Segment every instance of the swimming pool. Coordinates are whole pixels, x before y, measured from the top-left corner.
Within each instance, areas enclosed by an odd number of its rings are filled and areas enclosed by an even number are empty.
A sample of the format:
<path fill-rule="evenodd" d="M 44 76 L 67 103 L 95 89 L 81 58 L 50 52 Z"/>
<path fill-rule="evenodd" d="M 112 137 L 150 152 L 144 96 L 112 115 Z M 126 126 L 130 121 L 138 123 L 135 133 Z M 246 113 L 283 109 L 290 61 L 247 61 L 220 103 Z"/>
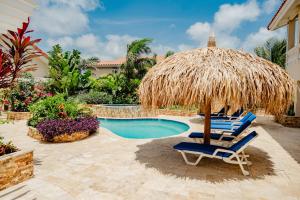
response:
<path fill-rule="evenodd" d="M 115 119 L 99 118 L 100 126 L 108 129 L 117 135 L 125 138 L 136 139 L 157 138 L 166 137 L 170 136 L 177 135 L 186 131 L 190 128 L 187 124 L 180 122 L 171 120 L 161 119 L 153 119 L 155 118 L 147 119 Z"/>

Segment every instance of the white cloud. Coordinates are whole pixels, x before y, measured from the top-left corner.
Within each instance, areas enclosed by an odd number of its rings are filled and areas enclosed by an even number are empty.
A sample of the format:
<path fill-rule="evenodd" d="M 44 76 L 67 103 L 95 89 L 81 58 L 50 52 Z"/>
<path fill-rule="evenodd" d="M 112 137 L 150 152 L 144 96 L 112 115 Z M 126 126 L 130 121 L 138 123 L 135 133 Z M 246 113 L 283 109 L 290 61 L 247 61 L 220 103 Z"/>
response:
<path fill-rule="evenodd" d="M 260 11 L 258 6 L 255 0 L 250 0 L 242 4 L 225 4 L 220 6 L 219 10 L 215 13 L 214 17 L 214 21 L 212 23 L 206 22 L 197 22 L 189 27 L 186 32 L 190 37 L 198 43 L 201 48 L 206 45 L 209 36 L 211 32 L 215 32 L 217 39 L 217 45 L 220 47 L 234 48 L 238 47 L 240 43 L 240 39 L 231 33 L 236 30 L 243 22 L 252 21 L 256 20 L 259 15 Z"/>
<path fill-rule="evenodd" d="M 192 39 L 198 42 L 199 42 L 199 46 L 204 46 L 207 41 L 209 34 L 211 31 L 211 25 L 209 23 L 205 22 L 206 23 L 198 22 L 189 27 L 189 28 L 186 32 Z"/>
<path fill-rule="evenodd" d="M 99 7 L 102 8 L 103 6 L 103 4 L 98 0 L 38 0 L 41 5 L 46 6 L 47 6 L 51 4 L 63 6 L 74 7 L 79 7 L 83 9 L 84 10 L 88 11 L 93 10 Z"/>
<path fill-rule="evenodd" d="M 55 46 L 53 45 L 59 44 L 62 46 L 60 47 L 67 48 L 72 47 L 74 43 L 74 41 L 72 37 L 64 36 L 66 37 L 59 38 L 55 40 L 53 39 L 48 39 L 47 41 L 47 45 L 50 47 Z"/>
<path fill-rule="evenodd" d="M 172 47 L 163 45 L 161 44 L 153 43 L 155 44 L 153 44 L 150 46 L 153 53 L 156 53 L 158 55 L 165 55 L 166 52 L 170 51 L 174 51 L 174 49 Z"/>
<path fill-rule="evenodd" d="M 251 0 L 247 2 L 242 4 L 225 4 L 220 6 L 219 10 L 215 13 L 213 26 L 215 31 L 218 32 L 225 32 L 230 33 L 240 26 L 241 23 L 243 22 L 256 20 L 260 13 L 260 10 L 255 0 Z"/>
<path fill-rule="evenodd" d="M 99 0 L 45 0 L 39 0 L 39 8 L 35 12 L 32 17 L 32 25 L 35 30 L 42 33 L 52 36 L 67 36 L 79 34 L 89 29 L 89 20 L 87 12 L 95 9 L 102 6 Z"/>
<path fill-rule="evenodd" d="M 268 14 L 270 14 L 278 7 L 281 2 L 282 1 L 276 0 L 265 0 L 262 6 L 263 10 Z"/>
<path fill-rule="evenodd" d="M 48 39 L 47 42 L 49 48 L 55 44 L 59 44 L 66 50 L 77 49 L 81 51 L 83 57 L 87 57 L 96 56 L 102 59 L 112 59 L 120 57 L 125 56 L 127 44 L 138 38 L 127 35 L 107 35 L 104 40 L 91 33 L 87 33 L 78 37 L 63 37 L 55 39 Z"/>
<path fill-rule="evenodd" d="M 286 32 L 285 28 L 282 28 L 275 31 L 270 31 L 265 28 L 266 27 L 261 27 L 257 32 L 249 34 L 241 46 L 243 49 L 250 52 L 254 50 L 254 48 L 265 43 L 266 41 L 267 40 L 273 37 L 275 37 L 281 39 L 285 38 Z"/>
<path fill-rule="evenodd" d="M 195 48 L 193 46 L 185 44 L 181 44 L 179 45 L 178 46 L 178 50 L 180 51 L 184 51 L 189 50 Z"/>

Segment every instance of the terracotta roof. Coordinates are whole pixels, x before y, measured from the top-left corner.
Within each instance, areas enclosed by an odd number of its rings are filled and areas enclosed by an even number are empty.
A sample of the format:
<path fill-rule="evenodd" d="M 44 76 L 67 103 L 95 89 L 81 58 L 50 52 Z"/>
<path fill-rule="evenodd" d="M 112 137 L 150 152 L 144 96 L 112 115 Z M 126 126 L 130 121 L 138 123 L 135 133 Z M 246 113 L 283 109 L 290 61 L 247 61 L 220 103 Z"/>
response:
<path fill-rule="evenodd" d="M 124 63 L 126 62 L 126 58 L 124 57 L 120 57 L 122 58 L 119 58 L 115 60 L 100 60 L 96 65 L 96 67 L 112 67 L 116 66 L 118 67 Z M 159 62 L 160 62 L 166 57 L 159 55 L 156 58 L 158 63 Z"/>
<path fill-rule="evenodd" d="M 288 0 L 283 0 L 279 8 L 276 12 L 274 16 L 272 18 L 267 27 L 268 29 L 269 30 L 270 30 L 270 26 L 273 21 L 274 21 L 276 17 L 279 13 L 285 4 Z"/>
<path fill-rule="evenodd" d="M 95 65 L 98 66 L 106 66 L 115 65 L 119 65 L 123 64 L 126 60 L 126 58 L 124 57 L 120 58 L 119 58 L 115 60 L 101 60 Z"/>

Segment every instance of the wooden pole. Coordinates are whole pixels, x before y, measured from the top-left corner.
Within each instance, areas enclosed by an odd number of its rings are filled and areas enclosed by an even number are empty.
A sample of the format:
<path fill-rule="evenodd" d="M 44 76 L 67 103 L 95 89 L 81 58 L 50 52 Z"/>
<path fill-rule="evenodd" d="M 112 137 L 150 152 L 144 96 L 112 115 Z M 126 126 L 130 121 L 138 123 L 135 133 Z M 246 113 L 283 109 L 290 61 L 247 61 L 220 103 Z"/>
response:
<path fill-rule="evenodd" d="M 209 101 L 206 106 L 205 109 L 205 115 L 204 132 L 204 144 L 210 144 L 210 140 L 211 126 L 211 101 Z"/>

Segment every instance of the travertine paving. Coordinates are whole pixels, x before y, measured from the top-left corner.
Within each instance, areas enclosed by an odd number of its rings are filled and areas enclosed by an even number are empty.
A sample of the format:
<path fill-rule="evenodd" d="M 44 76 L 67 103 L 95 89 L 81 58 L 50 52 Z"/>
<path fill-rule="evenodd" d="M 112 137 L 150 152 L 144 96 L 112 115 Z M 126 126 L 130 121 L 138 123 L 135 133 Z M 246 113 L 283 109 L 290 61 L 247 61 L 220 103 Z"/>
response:
<path fill-rule="evenodd" d="M 22 194 L 18 199 L 64 199 L 153 199 L 157 200 L 178 199 L 300 199 L 300 166 L 278 142 L 274 140 L 259 122 L 253 128 L 259 133 L 259 137 L 255 140 L 247 151 L 253 164 L 249 169 L 252 176 L 246 177 L 241 174 L 238 166 L 227 164 L 217 160 L 205 159 L 197 166 L 186 166 L 180 154 L 173 150 L 172 146 L 181 141 L 186 140 L 185 133 L 179 136 L 160 139 L 130 140 L 119 137 L 101 127 L 98 133 L 84 140 L 72 143 L 56 144 L 48 144 L 40 143 L 27 136 L 27 129 L 25 120 L 11 124 L 0 126 L 0 134 L 8 140 L 13 140 L 16 145 L 21 148 L 34 148 L 35 168 L 35 178 L 14 187 L 0 192 L 0 199 L 12 199 L 13 193 Z M 170 117 L 189 123 L 192 130 L 203 128 L 200 123 L 191 123 L 197 121 L 181 117 Z"/>

